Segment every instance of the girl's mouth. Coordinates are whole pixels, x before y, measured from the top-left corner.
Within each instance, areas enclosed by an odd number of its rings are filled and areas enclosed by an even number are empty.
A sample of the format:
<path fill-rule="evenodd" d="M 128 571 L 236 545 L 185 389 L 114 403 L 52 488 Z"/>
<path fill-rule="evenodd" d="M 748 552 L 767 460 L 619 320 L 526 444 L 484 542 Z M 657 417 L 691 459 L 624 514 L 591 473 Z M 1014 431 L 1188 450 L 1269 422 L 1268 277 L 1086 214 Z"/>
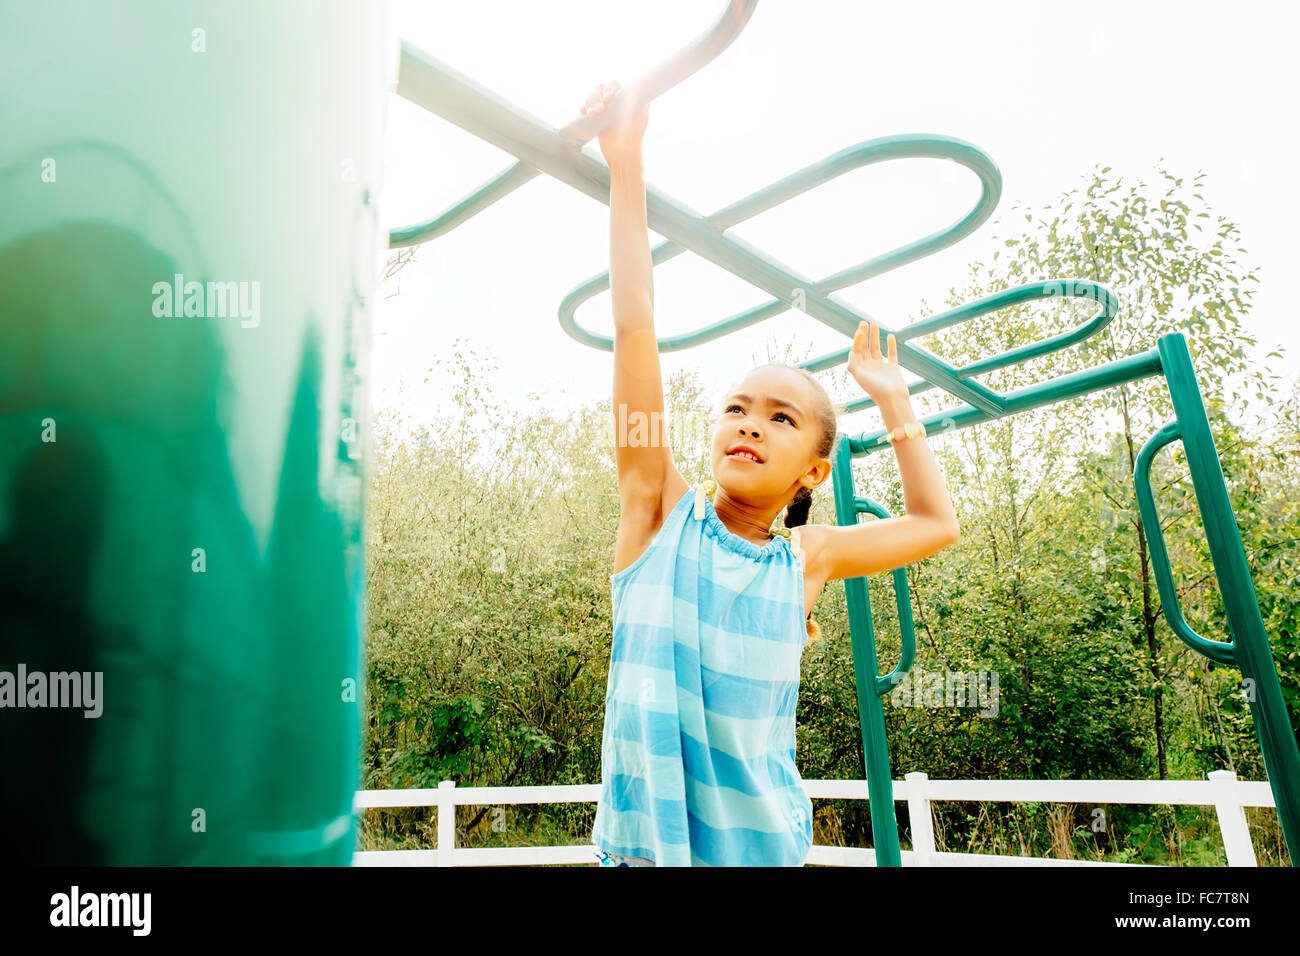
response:
<path fill-rule="evenodd" d="M 761 463 L 753 456 L 746 452 L 734 452 L 728 454 L 726 457 L 730 460 L 737 461 L 741 461 L 753 463 Z"/>

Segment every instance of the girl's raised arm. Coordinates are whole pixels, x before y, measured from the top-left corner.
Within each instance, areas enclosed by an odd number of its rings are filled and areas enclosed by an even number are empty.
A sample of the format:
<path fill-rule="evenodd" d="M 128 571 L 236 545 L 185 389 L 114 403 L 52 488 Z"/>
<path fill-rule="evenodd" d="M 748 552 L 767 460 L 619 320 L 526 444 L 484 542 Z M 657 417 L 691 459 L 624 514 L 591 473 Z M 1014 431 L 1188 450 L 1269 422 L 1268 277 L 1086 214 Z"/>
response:
<path fill-rule="evenodd" d="M 864 576 L 909 565 L 960 541 L 960 525 L 937 462 L 923 434 L 907 437 L 906 425 L 918 425 L 898 363 L 895 335 L 887 335 L 887 354 L 881 352 L 879 326 L 864 320 L 856 331 L 847 370 L 868 393 L 882 413 L 884 426 L 899 439 L 893 442 L 902 480 L 906 513 L 890 518 L 843 526 L 816 525 L 800 530 L 809 570 L 819 581 Z"/>
<path fill-rule="evenodd" d="M 619 489 L 624 520 L 657 527 L 663 516 L 688 488 L 672 462 L 664 414 L 662 378 L 653 319 L 653 284 L 641 147 L 648 118 L 648 105 L 642 104 L 599 136 L 600 147 L 610 169 L 610 282 L 614 328 L 613 416 Z M 616 81 L 598 86 L 581 109 L 586 115 L 600 112 L 621 87 Z"/>

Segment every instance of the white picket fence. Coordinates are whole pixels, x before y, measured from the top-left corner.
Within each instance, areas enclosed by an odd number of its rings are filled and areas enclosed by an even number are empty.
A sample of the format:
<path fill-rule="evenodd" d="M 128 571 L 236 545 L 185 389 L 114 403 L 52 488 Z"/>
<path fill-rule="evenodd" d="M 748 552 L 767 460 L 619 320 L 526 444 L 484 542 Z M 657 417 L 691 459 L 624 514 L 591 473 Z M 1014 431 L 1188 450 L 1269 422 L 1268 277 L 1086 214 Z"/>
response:
<path fill-rule="evenodd" d="M 931 803 L 941 801 L 1042 802 L 1083 804 L 1095 807 L 1118 804 L 1198 805 L 1215 807 L 1229 866 L 1257 866 L 1244 807 L 1276 807 L 1269 783 L 1237 780 L 1234 771 L 1209 772 L 1207 780 L 930 780 L 924 772 L 908 773 L 903 781 L 894 781 L 894 799 L 907 801 L 915 849 L 901 851 L 903 866 L 1124 866 L 1143 865 L 936 851 L 934 844 Z M 436 850 L 356 851 L 352 864 L 360 866 L 520 866 L 544 864 L 594 864 L 594 850 L 590 845 L 484 848 L 457 848 L 454 807 L 583 802 L 597 803 L 600 789 L 597 784 L 519 787 L 457 787 L 454 781 L 442 781 L 438 788 L 357 791 L 353 808 L 438 807 Z M 813 845 L 806 863 L 837 866 L 876 866 L 874 849 Z M 869 799 L 865 780 L 804 780 L 804 788 L 811 799 Z"/>

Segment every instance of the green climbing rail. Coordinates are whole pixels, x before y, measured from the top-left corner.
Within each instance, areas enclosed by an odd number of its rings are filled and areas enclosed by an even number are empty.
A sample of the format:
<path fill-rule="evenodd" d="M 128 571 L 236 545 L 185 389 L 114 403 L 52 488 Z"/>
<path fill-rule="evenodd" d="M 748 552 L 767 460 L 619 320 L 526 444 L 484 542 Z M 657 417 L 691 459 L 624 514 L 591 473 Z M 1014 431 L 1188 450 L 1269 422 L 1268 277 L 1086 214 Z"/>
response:
<path fill-rule="evenodd" d="M 862 320 L 874 322 L 895 336 L 899 363 L 917 375 L 911 394 L 939 387 L 961 403 L 921 419 L 931 434 L 955 430 L 1153 376 L 1166 378 L 1177 417 L 1147 441 L 1134 472 L 1140 517 L 1151 547 L 1164 616 L 1176 635 L 1196 652 L 1241 670 L 1292 864 L 1300 858 L 1300 757 L 1185 338 L 1176 332 L 1158 338 L 1155 349 L 1001 394 L 976 380 L 979 375 L 1072 346 L 1102 330 L 1118 313 L 1118 299 L 1097 281 L 1069 278 L 1032 282 L 978 299 L 897 329 L 829 295 L 951 246 L 980 227 L 992 214 L 1001 196 L 1001 175 L 991 158 L 971 143 L 942 135 L 887 136 L 852 145 L 706 217 L 647 185 L 647 226 L 667 239 L 651 251 L 656 266 L 688 250 L 766 292 L 771 300 L 691 332 L 658 339 L 661 352 L 689 349 L 795 308 L 851 338 Z M 542 172 L 606 204 L 609 196 L 609 168 L 582 147 L 627 110 L 633 95 L 651 100 L 708 64 L 737 37 L 757 7 L 757 0 L 732 0 L 709 30 L 683 50 L 620 91 L 602 114 L 580 118 L 557 130 L 408 43 L 402 45 L 397 93 L 518 158 L 518 162 L 425 222 L 391 231 L 390 247 L 409 246 L 443 235 Z M 948 160 L 970 169 L 982 188 L 975 205 L 949 226 L 826 278 L 807 278 L 726 231 L 833 178 L 876 162 L 921 158 Z M 866 578 L 844 580 L 877 864 L 902 865 L 881 698 L 910 670 L 915 654 L 915 635 L 905 568 L 893 571 L 902 645 L 899 662 L 889 674 L 880 675 Z M 1176 439 L 1184 447 L 1232 637 L 1230 642 L 1208 640 L 1193 632 L 1183 619 L 1148 478 L 1154 454 Z M 917 338 L 1024 303 L 1051 298 L 1091 299 L 1097 307 L 1090 319 L 1065 332 L 957 368 L 914 343 Z M 889 517 L 883 506 L 854 492 L 851 460 L 879 449 L 879 432 L 838 436 L 832 480 L 838 524 L 856 524 L 862 514 Z M 607 270 L 575 287 L 559 305 L 559 324 L 575 341 L 612 351 L 612 340 L 578 324 L 579 305 L 608 288 Z M 832 368 L 847 361 L 849 346 L 800 364 L 811 372 Z M 870 397 L 846 405 L 846 413 L 872 406 Z"/>

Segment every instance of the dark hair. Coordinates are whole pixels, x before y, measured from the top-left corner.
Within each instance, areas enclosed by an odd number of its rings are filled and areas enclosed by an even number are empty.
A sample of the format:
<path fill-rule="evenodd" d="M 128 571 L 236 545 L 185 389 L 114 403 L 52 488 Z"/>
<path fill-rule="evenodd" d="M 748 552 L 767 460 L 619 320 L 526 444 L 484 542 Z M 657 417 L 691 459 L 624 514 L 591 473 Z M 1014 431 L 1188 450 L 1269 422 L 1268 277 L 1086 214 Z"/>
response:
<path fill-rule="evenodd" d="M 835 408 L 823 385 L 805 369 L 782 363 L 770 362 L 758 367 L 781 367 L 797 372 L 813 385 L 817 403 L 814 413 L 821 429 L 819 440 L 815 447 L 815 452 L 819 457 L 830 458 L 834 447 L 837 434 L 837 421 Z M 788 529 L 808 524 L 812 502 L 812 489 L 802 485 L 787 505 L 784 523 Z M 806 629 L 810 643 L 820 638 L 821 630 L 810 614 L 806 620 Z"/>

